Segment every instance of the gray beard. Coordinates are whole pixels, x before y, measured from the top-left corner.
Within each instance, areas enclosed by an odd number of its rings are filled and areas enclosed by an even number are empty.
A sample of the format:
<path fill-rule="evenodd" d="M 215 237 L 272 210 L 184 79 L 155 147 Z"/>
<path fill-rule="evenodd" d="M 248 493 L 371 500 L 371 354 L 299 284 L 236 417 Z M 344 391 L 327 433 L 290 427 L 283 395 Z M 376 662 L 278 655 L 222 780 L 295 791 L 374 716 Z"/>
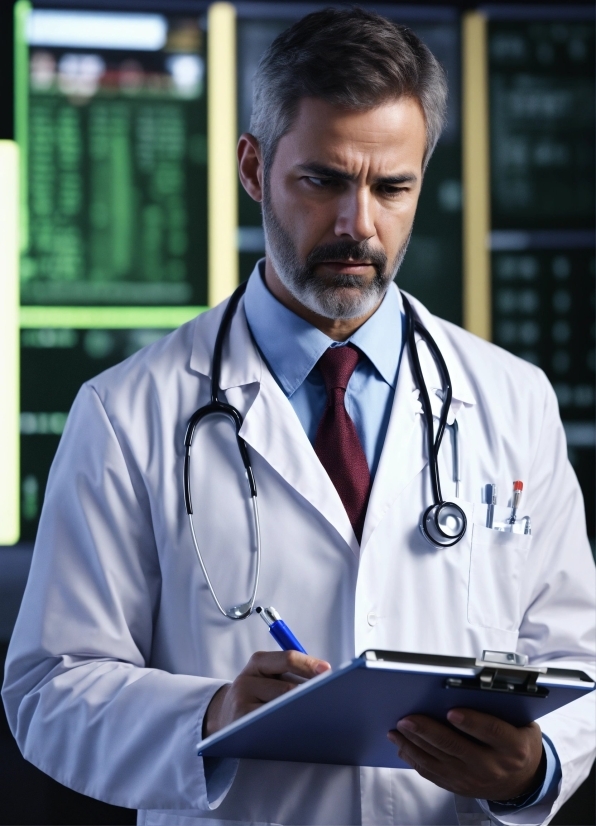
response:
<path fill-rule="evenodd" d="M 403 262 L 411 235 L 411 231 L 391 265 L 387 267 L 387 257 L 383 252 L 372 248 L 366 241 L 359 243 L 339 240 L 334 243 L 314 248 L 304 262 L 300 261 L 295 245 L 290 235 L 280 223 L 273 209 L 268 185 L 266 181 L 262 206 L 263 223 L 267 253 L 281 282 L 292 296 L 301 304 L 316 314 L 329 319 L 352 319 L 367 315 L 380 303 Z M 340 273 L 331 279 L 318 277 L 314 271 L 317 264 L 334 259 L 344 260 L 349 258 L 353 260 L 370 261 L 376 270 L 371 282 L 366 282 L 360 276 Z"/>

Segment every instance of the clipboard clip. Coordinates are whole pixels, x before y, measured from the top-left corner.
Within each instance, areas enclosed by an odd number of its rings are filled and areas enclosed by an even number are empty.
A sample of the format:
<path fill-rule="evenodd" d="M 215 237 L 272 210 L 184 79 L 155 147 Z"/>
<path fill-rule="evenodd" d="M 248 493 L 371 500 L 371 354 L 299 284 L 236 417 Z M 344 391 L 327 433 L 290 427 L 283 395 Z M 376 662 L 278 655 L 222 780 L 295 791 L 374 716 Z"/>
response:
<path fill-rule="evenodd" d="M 536 681 L 539 675 L 547 672 L 547 668 L 543 666 L 527 666 L 528 656 L 516 653 L 485 650 L 481 659 L 475 660 L 475 666 L 482 668 L 477 676 L 470 678 L 447 678 L 445 682 L 445 688 L 489 691 L 512 694 L 520 694 L 543 698 L 548 696 L 549 690 L 542 686 L 538 686 Z"/>

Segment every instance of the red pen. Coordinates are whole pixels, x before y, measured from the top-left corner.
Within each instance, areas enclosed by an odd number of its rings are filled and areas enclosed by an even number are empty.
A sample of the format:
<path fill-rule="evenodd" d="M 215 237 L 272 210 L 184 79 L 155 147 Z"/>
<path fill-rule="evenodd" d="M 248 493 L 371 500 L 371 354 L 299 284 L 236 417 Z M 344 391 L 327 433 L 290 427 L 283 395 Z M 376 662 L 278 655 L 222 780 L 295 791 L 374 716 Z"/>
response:
<path fill-rule="evenodd" d="M 517 511 L 520 503 L 523 490 L 523 482 L 518 480 L 513 482 L 512 510 L 510 520 L 510 524 L 514 524 L 516 520 Z"/>

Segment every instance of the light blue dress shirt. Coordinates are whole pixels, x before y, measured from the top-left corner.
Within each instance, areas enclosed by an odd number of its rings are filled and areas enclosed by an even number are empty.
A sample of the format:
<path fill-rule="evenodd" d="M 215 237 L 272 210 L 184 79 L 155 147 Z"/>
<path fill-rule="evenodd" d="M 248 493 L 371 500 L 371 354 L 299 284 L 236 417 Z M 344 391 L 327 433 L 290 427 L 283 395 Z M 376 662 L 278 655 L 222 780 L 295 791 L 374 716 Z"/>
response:
<path fill-rule="evenodd" d="M 271 372 L 294 409 L 311 443 L 315 440 L 316 432 L 327 402 L 327 393 L 321 373 L 315 366 L 328 347 L 344 346 L 349 342 L 356 346 L 367 358 L 361 358 L 348 384 L 345 399 L 346 410 L 354 422 L 373 478 L 377 469 L 389 421 L 403 348 L 405 320 L 397 291 L 391 286 L 376 312 L 345 342 L 336 342 L 280 303 L 267 288 L 264 281 L 264 258 L 257 264 L 249 280 L 245 295 L 245 313 L 251 333 Z M 540 789 L 516 806 L 490 804 L 491 812 L 501 814 L 539 804 L 547 795 L 555 797 L 561 777 L 560 761 L 548 738 L 542 737 L 547 761 L 545 781 Z"/>
<path fill-rule="evenodd" d="M 397 290 L 389 289 L 377 311 L 345 343 L 335 341 L 284 306 L 270 293 L 263 280 L 264 261 L 260 261 L 250 277 L 245 295 L 245 313 L 252 334 L 273 375 L 294 409 L 311 443 L 315 440 L 316 432 L 327 402 L 327 394 L 322 375 L 316 365 L 326 349 L 352 343 L 367 357 L 361 358 L 350 379 L 345 396 L 346 410 L 354 423 L 373 478 L 377 468 L 385 438 L 393 401 L 402 349 L 403 335 L 403 319 Z"/>

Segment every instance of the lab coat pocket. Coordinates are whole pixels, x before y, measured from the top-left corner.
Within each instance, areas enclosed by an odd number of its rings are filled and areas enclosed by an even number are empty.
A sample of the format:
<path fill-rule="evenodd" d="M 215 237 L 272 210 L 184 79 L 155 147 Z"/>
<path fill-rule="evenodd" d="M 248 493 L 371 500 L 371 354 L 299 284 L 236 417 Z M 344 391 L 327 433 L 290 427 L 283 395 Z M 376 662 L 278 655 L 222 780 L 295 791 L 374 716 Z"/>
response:
<path fill-rule="evenodd" d="M 521 619 L 520 590 L 526 562 L 531 544 L 532 536 L 494 530 L 474 523 L 472 536 L 468 599 L 468 621 L 472 624 L 507 631 L 517 631 Z"/>

